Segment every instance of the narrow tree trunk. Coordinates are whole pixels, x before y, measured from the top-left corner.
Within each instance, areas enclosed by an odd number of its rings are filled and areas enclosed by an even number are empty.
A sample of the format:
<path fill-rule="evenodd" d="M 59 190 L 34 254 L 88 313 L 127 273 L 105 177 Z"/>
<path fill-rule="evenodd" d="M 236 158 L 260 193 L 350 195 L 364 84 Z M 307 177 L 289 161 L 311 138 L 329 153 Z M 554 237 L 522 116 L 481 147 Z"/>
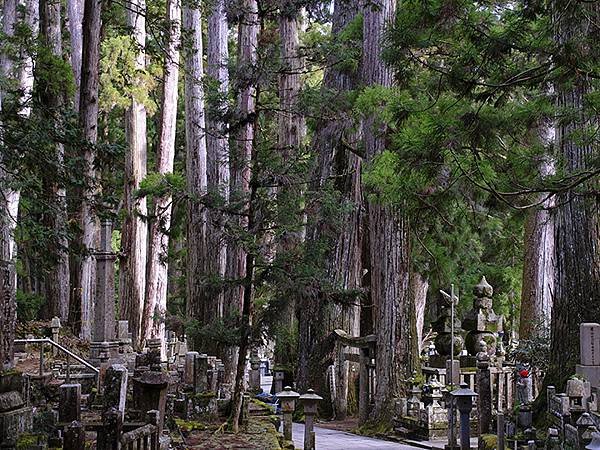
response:
<path fill-rule="evenodd" d="M 128 143 L 128 151 L 126 155 L 123 209 L 126 213 L 121 236 L 122 253 L 120 279 L 121 317 L 128 320 L 134 347 L 139 348 L 143 343 L 141 339 L 142 332 L 141 327 L 144 306 L 148 231 L 146 221 L 147 209 L 145 197 L 136 198 L 135 193 L 146 174 L 147 157 L 146 114 L 145 106 L 133 97 L 132 102 L 126 113 L 126 132 Z M 145 0 L 135 0 L 130 3 L 127 12 L 127 25 L 132 28 L 134 49 L 137 50 L 135 68 L 140 71 L 145 70 L 145 52 L 146 36 L 145 23 L 146 7 Z"/>
<path fill-rule="evenodd" d="M 206 268 L 206 211 L 201 201 L 207 190 L 207 154 L 205 134 L 204 93 L 202 84 L 203 70 L 203 58 L 201 20 L 200 8 L 196 5 L 190 6 L 184 6 L 184 15 L 183 19 L 184 33 L 189 39 L 185 46 L 185 112 L 186 134 L 186 171 L 188 200 L 187 213 L 187 274 L 186 281 L 187 313 L 188 317 L 200 320 L 204 315 L 204 309 L 206 305 L 206 298 L 204 289 Z"/>
<path fill-rule="evenodd" d="M 151 217 L 146 287 L 144 312 L 142 316 L 142 339 L 164 336 L 165 329 L 164 322 L 167 306 L 168 266 L 169 231 L 171 223 L 172 201 L 172 196 L 154 197 L 153 213 Z M 180 0 L 167 0 L 167 20 L 169 24 L 169 38 L 165 57 L 163 90 L 162 95 L 162 106 L 159 124 L 160 128 L 156 164 L 156 171 L 162 175 L 172 173 L 174 164 L 178 93 L 179 63 L 179 49 L 181 41 L 181 13 Z"/>
<path fill-rule="evenodd" d="M 323 91 L 325 96 L 332 91 L 338 94 L 339 107 L 332 112 L 333 120 L 327 116 L 319 122 L 312 146 L 316 155 L 316 161 L 311 174 L 311 191 L 316 193 L 333 188 L 341 204 L 349 210 L 339 221 L 343 226 L 332 225 L 324 212 L 319 209 L 313 214 L 317 219 L 309 225 L 307 232 L 307 248 L 312 259 L 324 261 L 325 285 L 317 287 L 315 296 L 302 296 L 298 311 L 299 340 L 298 345 L 298 385 L 302 391 L 311 387 L 327 397 L 326 372 L 329 361 L 324 363 L 321 356 L 329 351 L 327 338 L 333 329 L 342 329 L 355 337 L 361 332 L 359 324 L 360 292 L 362 273 L 361 255 L 360 210 L 362 195 L 360 180 L 361 159 L 349 151 L 343 144 L 352 125 L 352 121 L 347 113 L 344 95 L 356 87 L 356 74 L 339 69 L 339 55 L 334 55 L 328 61 L 328 67 L 324 73 Z M 340 347 L 332 362 L 335 370 L 337 392 L 330 395 L 335 400 L 331 406 L 331 411 L 337 419 L 343 419 L 347 412 L 347 399 L 349 384 L 349 364 L 344 359 Z M 337 36 L 354 18 L 358 12 L 358 2 L 335 1 L 331 35 Z M 338 302 L 339 298 L 331 294 L 338 291 L 348 293 L 347 301 Z M 324 254 L 311 255 L 313 250 L 320 248 L 324 243 L 326 249 Z M 323 404 L 323 410 L 328 413 L 329 407 Z"/>
<path fill-rule="evenodd" d="M 277 259 L 281 265 L 284 273 L 291 273 L 297 261 L 296 255 L 302 239 L 303 227 L 301 207 L 301 193 L 297 168 L 300 158 L 301 145 L 305 135 L 305 120 L 299 109 L 299 99 L 301 87 L 301 75 L 305 64 L 300 52 L 299 29 L 299 9 L 291 2 L 284 0 L 280 4 L 279 25 L 281 66 L 279 70 L 279 103 L 280 109 L 278 115 L 278 150 L 281 161 L 280 174 L 278 178 L 277 197 L 278 212 L 276 225 L 281 231 L 277 245 Z M 295 319 L 295 295 L 286 295 L 284 306 L 280 314 L 279 328 L 290 334 L 297 326 Z M 280 351 L 275 355 L 276 363 L 288 367 L 296 363 L 290 359 L 294 356 L 294 349 L 279 345 Z"/>
<path fill-rule="evenodd" d="M 235 88 L 237 92 L 235 133 L 230 155 L 231 178 L 230 183 L 230 204 L 239 205 L 238 211 L 245 213 L 249 195 L 249 183 L 251 174 L 250 165 L 254 139 L 256 107 L 257 63 L 257 55 L 259 26 L 258 7 L 256 0 L 244 0 L 241 5 L 242 13 L 238 29 L 238 56 L 236 69 Z M 243 284 L 246 274 L 246 255 L 238 236 L 234 232 L 227 242 L 227 257 L 226 278 L 229 284 L 224 293 L 224 310 L 225 316 L 239 314 L 242 309 L 244 291 Z M 231 229 L 247 229 L 248 221 L 243 215 L 232 219 Z M 240 359 L 245 360 L 245 355 L 240 352 Z"/>
<path fill-rule="evenodd" d="M 81 81 L 82 59 L 83 31 L 82 29 L 83 11 L 83 0 L 67 0 L 67 7 L 70 42 L 70 59 L 73 72 L 76 89 L 73 101 L 76 110 L 79 110 Z"/>
<path fill-rule="evenodd" d="M 372 418 L 378 422 L 385 422 L 391 419 L 395 399 L 403 393 L 403 382 L 410 375 L 414 363 L 412 354 L 416 341 L 415 311 L 409 293 L 410 256 L 408 223 L 398 207 L 382 204 L 374 196 L 368 205 L 368 220 L 370 248 L 371 283 L 370 290 L 374 306 L 375 332 L 377 337 L 376 350 L 376 380 L 375 403 Z M 396 7 L 395 0 L 380 0 L 366 6 L 364 10 L 363 33 L 363 81 L 368 86 L 378 85 L 388 87 L 393 86 L 393 72 L 382 59 L 381 54 L 385 28 L 393 23 Z M 370 163 L 385 150 L 385 127 L 371 115 L 364 120 L 362 128 L 367 159 Z"/>
<path fill-rule="evenodd" d="M 96 248 L 99 234 L 99 225 L 94 206 L 94 198 L 98 192 L 96 184 L 95 155 L 93 145 L 97 143 L 98 123 L 99 55 L 100 51 L 101 15 L 101 0 L 85 0 L 83 24 L 83 47 L 80 104 L 79 110 L 80 116 L 80 124 L 84 138 L 88 143 L 83 150 L 85 187 L 83 188 L 82 199 L 79 211 L 79 217 L 81 232 L 80 240 L 82 248 L 88 253 L 82 255 L 79 267 L 78 279 L 79 285 L 74 288 L 81 311 L 81 327 L 80 334 L 83 339 L 91 339 L 91 320 L 93 316 L 93 302 L 95 287 L 95 259 L 90 253 Z"/>

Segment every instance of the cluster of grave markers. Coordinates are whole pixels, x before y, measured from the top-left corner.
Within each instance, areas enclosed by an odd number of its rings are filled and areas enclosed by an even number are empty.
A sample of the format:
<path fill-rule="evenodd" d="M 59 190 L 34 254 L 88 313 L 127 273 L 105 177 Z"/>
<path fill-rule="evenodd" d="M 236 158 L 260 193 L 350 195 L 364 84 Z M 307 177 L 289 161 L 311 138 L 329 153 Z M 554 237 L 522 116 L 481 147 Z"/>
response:
<path fill-rule="evenodd" d="M 600 449 L 600 405 L 598 401 L 598 396 L 600 392 L 600 324 L 594 323 L 581 323 L 580 328 L 580 364 L 576 364 L 576 374 L 567 381 L 565 393 L 557 393 L 554 386 L 547 386 L 547 413 L 552 423 L 548 431 L 557 444 L 554 448 L 558 449 L 565 445 L 572 448 Z"/>

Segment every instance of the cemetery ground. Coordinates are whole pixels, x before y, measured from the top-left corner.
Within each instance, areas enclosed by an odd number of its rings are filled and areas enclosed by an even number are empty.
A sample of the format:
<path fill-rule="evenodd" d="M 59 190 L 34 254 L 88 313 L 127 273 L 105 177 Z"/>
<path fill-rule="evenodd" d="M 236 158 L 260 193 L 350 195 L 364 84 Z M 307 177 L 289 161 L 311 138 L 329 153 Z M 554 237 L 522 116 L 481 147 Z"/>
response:
<path fill-rule="evenodd" d="M 70 449 L 87 448 L 110 448 L 110 440 L 102 440 L 106 435 L 119 437 L 108 430 L 106 413 L 111 403 L 126 410 L 121 423 L 121 439 L 126 430 L 142 424 L 137 408 L 140 402 L 134 395 L 152 396 L 151 390 L 141 394 L 135 380 L 133 391 L 122 390 L 123 384 L 131 384 L 136 377 L 135 372 L 126 380 L 113 375 L 125 373 L 104 364 L 99 373 L 105 392 L 99 394 L 96 376 L 74 361 L 70 359 L 67 379 L 67 357 L 46 344 L 40 354 L 40 344 L 17 345 L 15 371 L 25 378 L 22 421 L 31 422 L 29 431 L 20 434 L 14 445 L 19 449 L 58 448 Z M 152 400 L 159 409 L 164 408 L 163 436 L 156 436 L 159 448 L 184 449 L 258 449 L 303 448 L 304 423 L 294 423 L 294 441 L 285 441 L 281 429 L 281 420 L 267 404 L 251 399 L 245 407 L 245 425 L 241 433 L 231 433 L 227 427 L 227 411 L 219 411 L 218 406 L 209 413 L 175 410 L 176 405 L 181 403 L 174 393 L 168 394 L 162 403 L 160 395 Z M 397 449 L 402 450 L 418 448 L 385 440 L 360 436 L 347 432 L 357 427 L 356 420 L 323 423 L 323 427 L 316 426 L 316 448 L 331 449 Z M 32 321 L 18 324 L 17 338 L 30 340 L 52 338 L 86 360 L 90 358 L 90 344 L 73 336 L 67 328 L 53 329 L 51 321 Z M 196 395 L 199 404 L 207 411 L 215 406 L 217 395 L 213 394 Z M 265 392 L 271 389 L 273 376 L 263 376 L 260 383 Z M 168 381 L 177 389 L 177 382 L 185 382 L 185 374 L 180 371 L 181 378 L 174 377 Z M 82 433 L 71 433 L 70 419 L 74 419 L 79 429 L 86 428 Z M 56 428 L 63 428 L 61 439 L 56 436 Z M 142 446 L 146 435 L 140 433 Z M 2 417 L 3 425 L 11 424 Z M 148 433 L 148 446 L 153 437 Z M 206 377 L 208 384 L 214 380 Z M 125 446 L 121 448 L 138 448 Z"/>
<path fill-rule="evenodd" d="M 295 393 L 296 382 L 280 367 L 272 367 L 268 358 L 253 348 L 245 366 L 240 431 L 234 434 L 228 427 L 234 392 L 223 362 L 216 356 L 189 350 L 187 338 L 168 330 L 164 337 L 147 339 L 143 351 L 134 351 L 128 321 L 118 320 L 104 309 L 96 317 L 92 343 L 80 342 L 56 317 L 49 321 L 20 323 L 14 351 L 15 370 L 0 373 L 0 447 L 24 450 L 57 449 L 69 450 L 160 449 L 263 449 L 346 450 L 433 448 L 500 450 L 511 449 L 600 449 L 600 409 L 597 395 L 600 388 L 600 323 L 580 323 L 580 361 L 562 393 L 554 386 L 543 387 L 543 373 L 510 355 L 516 344 L 503 334 L 503 317 L 493 311 L 493 289 L 484 278 L 473 289 L 473 307 L 460 319 L 455 317 L 455 301 L 443 296 L 438 319 L 432 323 L 433 338 L 423 348 L 421 371 L 406 381 L 407 393 L 395 399 L 389 424 L 368 422 L 375 398 L 377 355 L 373 336 L 351 336 L 339 329 L 330 336 L 338 341 L 338 351 L 352 364 L 358 403 L 357 419 L 330 423 L 319 422 L 319 406 L 325 403 L 321 393 L 311 389 Z M 545 392 L 547 408 L 534 417 L 533 401 Z M 112 292 L 107 292 L 105 305 L 113 305 Z"/>

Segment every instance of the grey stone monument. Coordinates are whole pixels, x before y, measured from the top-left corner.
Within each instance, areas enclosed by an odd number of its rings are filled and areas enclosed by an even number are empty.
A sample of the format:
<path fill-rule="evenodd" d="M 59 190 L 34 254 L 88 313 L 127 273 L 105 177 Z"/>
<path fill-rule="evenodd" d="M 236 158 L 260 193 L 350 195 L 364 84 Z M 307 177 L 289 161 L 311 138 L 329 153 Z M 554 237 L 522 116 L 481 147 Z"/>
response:
<path fill-rule="evenodd" d="M 92 326 L 92 342 L 90 346 L 90 359 L 95 365 L 100 365 L 100 352 L 106 350 L 106 347 L 114 349 L 112 353 L 116 353 L 119 343 L 102 345 L 101 343 L 115 342 L 115 329 L 116 325 L 115 316 L 114 268 L 114 264 L 116 256 L 112 251 L 111 245 L 112 233 L 112 224 L 109 220 L 104 220 L 101 225 L 100 238 L 100 251 L 95 254 L 97 264 L 96 269 L 96 290 L 94 302 L 94 320 Z M 108 353 L 111 358 L 117 355 Z"/>
<path fill-rule="evenodd" d="M 576 373 L 582 376 L 590 382 L 592 388 L 600 388 L 600 324 L 596 323 L 582 323 L 580 326 L 580 364 L 576 365 Z"/>

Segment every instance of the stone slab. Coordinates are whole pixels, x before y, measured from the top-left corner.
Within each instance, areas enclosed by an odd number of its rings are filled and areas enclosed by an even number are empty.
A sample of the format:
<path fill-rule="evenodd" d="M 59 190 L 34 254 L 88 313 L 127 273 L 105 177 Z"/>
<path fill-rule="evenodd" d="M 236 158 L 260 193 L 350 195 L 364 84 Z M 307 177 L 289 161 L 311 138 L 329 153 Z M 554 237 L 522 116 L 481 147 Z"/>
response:
<path fill-rule="evenodd" d="M 600 366 L 600 324 L 596 323 L 582 323 L 580 326 L 580 359 L 581 365 L 588 366 Z"/>

